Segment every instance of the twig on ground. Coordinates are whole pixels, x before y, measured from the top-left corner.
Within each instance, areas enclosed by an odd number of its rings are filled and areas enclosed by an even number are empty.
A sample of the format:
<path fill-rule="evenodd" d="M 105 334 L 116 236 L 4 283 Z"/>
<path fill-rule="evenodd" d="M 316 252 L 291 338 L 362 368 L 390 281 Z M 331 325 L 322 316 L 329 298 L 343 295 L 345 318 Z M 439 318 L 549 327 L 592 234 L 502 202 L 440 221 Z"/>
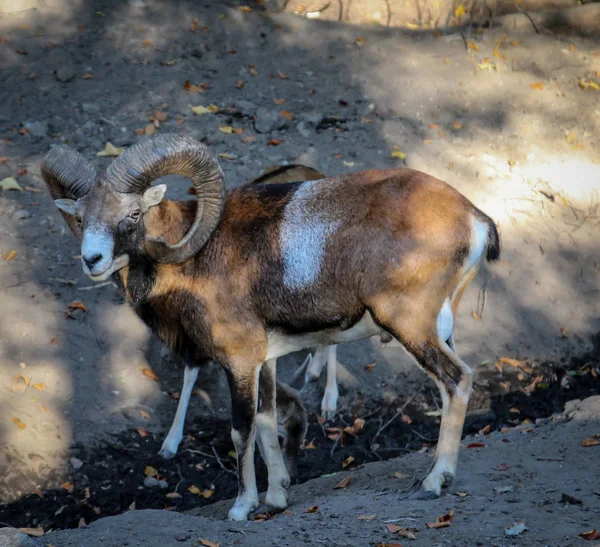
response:
<path fill-rule="evenodd" d="M 373 438 L 370 443 L 372 445 L 380 434 L 400 415 L 401 415 L 406 408 L 416 397 L 418 393 L 415 393 L 396 413 L 391 419 L 382 426 L 378 430 Z"/>
<path fill-rule="evenodd" d="M 215 448 L 214 449 L 214 445 L 211 445 L 212 450 L 217 461 L 222 469 L 226 472 L 232 474 L 237 477 L 237 473 L 233 470 L 226 467 L 221 460 L 218 455 Z"/>
<path fill-rule="evenodd" d="M 202 456 L 208 457 L 212 459 L 216 459 L 215 458 L 213 455 L 197 450 L 189 449 L 183 450 L 186 451 L 190 453 L 204 455 Z"/>
<path fill-rule="evenodd" d="M 515 1 L 515 4 L 514 4 L 520 13 L 524 14 L 531 22 L 537 34 L 541 34 L 538 25 L 531 15 L 526 11 L 520 8 L 520 7 Z"/>
<path fill-rule="evenodd" d="M 79 287 L 75 290 L 82 291 L 86 291 L 100 288 L 111 285 L 116 286 L 112 281 L 104 281 L 106 282 L 99 283 L 97 284 L 84 287 Z"/>

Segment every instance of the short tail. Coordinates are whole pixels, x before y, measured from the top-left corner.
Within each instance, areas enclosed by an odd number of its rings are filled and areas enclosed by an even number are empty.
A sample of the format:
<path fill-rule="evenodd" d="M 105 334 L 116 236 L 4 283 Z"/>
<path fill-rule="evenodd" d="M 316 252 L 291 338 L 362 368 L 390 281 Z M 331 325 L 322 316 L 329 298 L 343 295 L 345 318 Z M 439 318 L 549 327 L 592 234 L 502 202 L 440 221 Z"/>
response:
<path fill-rule="evenodd" d="M 480 210 L 477 210 L 477 215 L 482 221 L 486 223 L 488 227 L 487 250 L 486 258 L 488 262 L 496 261 L 500 258 L 501 250 L 501 244 L 500 235 L 497 227 L 493 220 Z"/>

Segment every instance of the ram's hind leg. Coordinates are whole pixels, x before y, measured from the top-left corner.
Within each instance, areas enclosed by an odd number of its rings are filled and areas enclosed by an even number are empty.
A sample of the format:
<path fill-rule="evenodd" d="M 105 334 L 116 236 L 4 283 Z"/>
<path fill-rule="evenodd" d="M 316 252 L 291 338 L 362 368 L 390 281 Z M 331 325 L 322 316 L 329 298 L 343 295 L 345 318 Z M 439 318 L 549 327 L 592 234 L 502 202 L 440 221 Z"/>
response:
<path fill-rule="evenodd" d="M 265 502 L 268 507 L 277 510 L 284 510 L 287 506 L 287 489 L 290 484 L 290 478 L 281 454 L 277 432 L 276 380 L 276 361 L 272 359 L 265 362 L 261 369 L 259 384 L 259 406 L 256 421 L 257 427 L 261 442 L 261 450 L 268 469 L 268 489 Z"/>
<path fill-rule="evenodd" d="M 395 336 L 422 369 L 434 380 L 440 391 L 443 407 L 439 438 L 433 465 L 413 496 L 418 499 L 425 499 L 439 497 L 442 488 L 449 485 L 455 476 L 460 441 L 472 385 L 472 371 L 458 356 L 449 344 L 454 345 L 452 336 L 453 318 L 450 304 L 447 299 L 441 308 L 434 311 L 428 298 L 422 298 L 420 307 L 417 299 L 402 306 L 401 299 L 392 299 L 396 306 L 386 305 L 375 311 L 378 322 L 389 332 Z M 415 317 L 414 321 L 406 321 L 405 317 Z M 416 315 L 418 309 L 420 314 Z"/>

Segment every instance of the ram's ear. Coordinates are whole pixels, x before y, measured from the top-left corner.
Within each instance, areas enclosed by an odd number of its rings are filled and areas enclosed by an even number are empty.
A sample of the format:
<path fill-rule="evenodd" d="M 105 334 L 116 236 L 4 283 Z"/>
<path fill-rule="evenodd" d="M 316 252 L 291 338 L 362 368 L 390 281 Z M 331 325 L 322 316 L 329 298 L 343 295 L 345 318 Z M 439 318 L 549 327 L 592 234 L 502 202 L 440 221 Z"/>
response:
<path fill-rule="evenodd" d="M 167 184 L 159 184 L 161 185 L 151 186 L 147 189 L 145 191 L 142 197 L 142 212 L 145 213 L 152 207 L 159 205 L 162 201 L 166 192 L 167 188 Z"/>
<path fill-rule="evenodd" d="M 58 199 L 54 200 L 54 204 L 62 211 L 68 214 L 73 216 L 77 216 L 79 212 L 79 207 L 77 201 L 70 199 Z"/>

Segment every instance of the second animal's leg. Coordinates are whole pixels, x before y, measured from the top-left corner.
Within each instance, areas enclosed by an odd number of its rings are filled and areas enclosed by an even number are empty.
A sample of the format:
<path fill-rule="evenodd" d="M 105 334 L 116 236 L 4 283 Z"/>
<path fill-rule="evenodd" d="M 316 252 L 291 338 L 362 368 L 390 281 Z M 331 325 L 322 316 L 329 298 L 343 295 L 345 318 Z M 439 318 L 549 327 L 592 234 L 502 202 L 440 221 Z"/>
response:
<path fill-rule="evenodd" d="M 338 395 L 339 395 L 337 382 L 336 379 L 336 370 L 337 362 L 336 358 L 337 346 L 335 345 L 327 346 L 327 383 L 321 405 L 321 413 L 328 419 L 334 419 L 337 408 Z"/>
<path fill-rule="evenodd" d="M 256 418 L 256 423 L 259 436 L 261 440 L 262 453 L 268 468 L 268 487 L 265 502 L 268 507 L 281 511 L 287 507 L 287 489 L 290 484 L 290 478 L 282 457 L 277 432 L 276 379 L 276 361 L 272 359 L 265 362 L 261 369 L 259 384 L 259 406 Z"/>
<path fill-rule="evenodd" d="M 234 505 L 229 512 L 229 519 L 238 521 L 246 520 L 251 512 L 258 507 L 259 503 L 254 463 L 255 435 L 255 426 L 258 398 L 259 377 L 261 366 L 247 367 L 243 362 L 238 366 L 234 364 L 225 367 L 231 394 L 232 406 L 232 423 L 231 436 L 236 450 L 238 477 L 238 495 Z"/>
<path fill-rule="evenodd" d="M 325 364 L 326 356 L 326 346 L 321 345 L 317 347 L 315 353 L 312 359 L 307 368 L 305 382 L 308 383 L 320 377 L 323 368 Z"/>
<path fill-rule="evenodd" d="M 159 455 L 166 459 L 170 459 L 176 455 L 180 443 L 183 438 L 183 433 L 186 414 L 193 388 L 198 375 L 199 367 L 194 367 L 186 366 L 184 373 L 184 381 L 177 408 L 176 414 L 171 427 L 167 435 L 162 444 Z"/>
<path fill-rule="evenodd" d="M 278 423 L 284 430 L 279 434 L 284 437 L 284 459 L 288 473 L 293 480 L 297 475 L 297 468 L 299 452 L 301 446 L 305 439 L 308 424 L 306 410 L 297 392 L 281 382 L 277 381 L 276 386 L 277 416 Z"/>

